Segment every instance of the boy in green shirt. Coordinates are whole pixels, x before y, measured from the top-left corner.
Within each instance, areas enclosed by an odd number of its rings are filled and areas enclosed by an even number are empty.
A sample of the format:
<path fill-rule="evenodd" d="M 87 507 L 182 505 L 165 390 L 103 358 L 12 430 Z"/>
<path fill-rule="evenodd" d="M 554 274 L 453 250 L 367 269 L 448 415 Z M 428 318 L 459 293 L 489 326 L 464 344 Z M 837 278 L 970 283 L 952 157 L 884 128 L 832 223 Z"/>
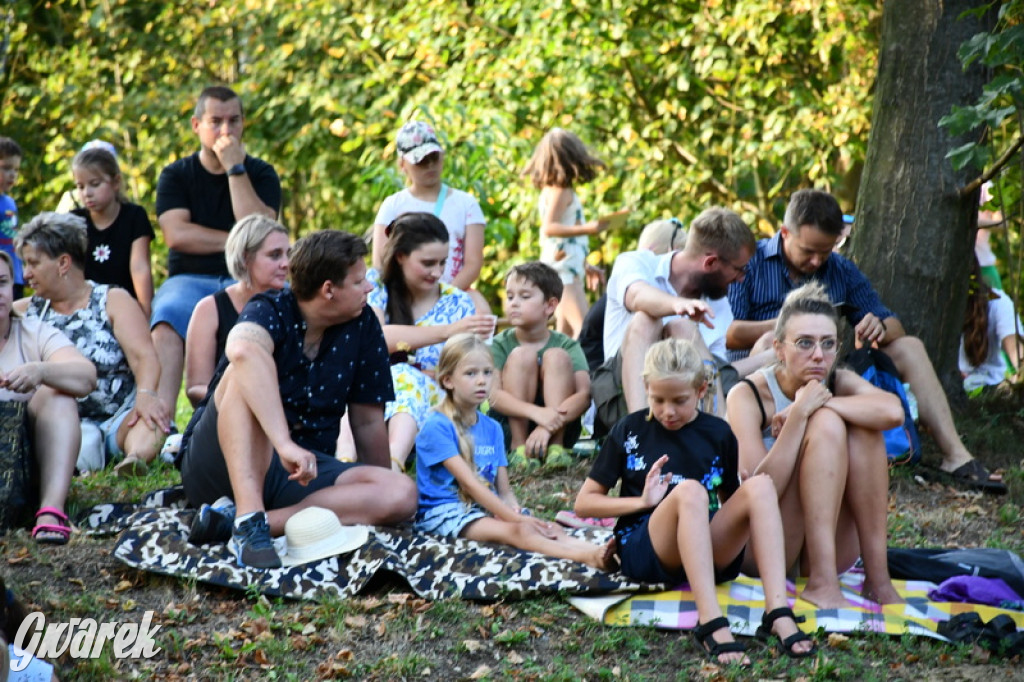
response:
<path fill-rule="evenodd" d="M 497 370 L 490 399 L 490 413 L 505 429 L 510 466 L 535 466 L 543 459 L 549 467 L 566 466 L 572 461 L 566 449 L 571 448 L 580 435 L 580 418 L 590 405 L 590 382 L 587 363 L 580 344 L 566 335 L 549 329 L 548 324 L 561 298 L 564 285 L 554 269 L 541 262 L 529 262 L 514 267 L 507 273 L 505 311 L 510 327 L 495 336 L 492 345 L 492 353 Z"/>

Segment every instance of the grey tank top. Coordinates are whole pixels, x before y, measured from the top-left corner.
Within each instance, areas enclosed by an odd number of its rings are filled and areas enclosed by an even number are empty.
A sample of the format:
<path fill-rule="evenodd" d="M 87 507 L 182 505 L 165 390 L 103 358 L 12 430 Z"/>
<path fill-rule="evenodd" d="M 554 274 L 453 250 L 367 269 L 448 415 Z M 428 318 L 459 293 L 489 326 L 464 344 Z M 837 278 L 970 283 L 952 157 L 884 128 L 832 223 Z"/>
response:
<path fill-rule="evenodd" d="M 767 386 L 775 404 L 775 413 L 778 413 L 787 408 L 794 402 L 784 394 L 778 383 L 774 365 L 773 366 L 765 367 L 758 370 L 765 378 Z M 771 433 L 771 425 L 769 421 L 765 426 L 762 432 L 763 441 L 765 446 L 769 451 L 777 439 Z"/>

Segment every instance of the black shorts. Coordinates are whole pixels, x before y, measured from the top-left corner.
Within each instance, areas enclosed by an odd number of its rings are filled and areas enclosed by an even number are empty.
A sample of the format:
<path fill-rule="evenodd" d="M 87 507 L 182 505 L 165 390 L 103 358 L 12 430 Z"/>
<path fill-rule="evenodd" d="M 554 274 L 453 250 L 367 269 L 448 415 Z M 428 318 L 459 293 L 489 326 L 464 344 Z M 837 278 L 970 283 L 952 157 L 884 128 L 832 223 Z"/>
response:
<path fill-rule="evenodd" d="M 621 572 L 631 579 L 647 583 L 663 583 L 673 587 L 688 581 L 684 568 L 669 570 L 662 564 L 653 547 L 649 532 L 650 514 L 625 539 L 618 537 L 618 549 L 621 565 Z M 741 550 L 737 557 L 729 564 L 720 570 L 716 566 L 715 573 L 715 584 L 726 582 L 734 579 L 739 575 L 745 551 Z"/>
<path fill-rule="evenodd" d="M 215 403 L 211 398 L 193 431 L 181 466 L 182 481 L 189 502 L 196 507 L 204 503 L 211 503 L 223 496 L 234 498 L 224 457 L 217 435 L 218 412 Z M 313 451 L 317 459 L 317 477 L 304 486 L 288 478 L 288 474 L 275 451 L 263 485 L 263 500 L 266 510 L 277 509 L 297 504 L 312 493 L 335 484 L 339 475 L 351 468 L 361 464 L 344 462 L 321 452 Z"/>

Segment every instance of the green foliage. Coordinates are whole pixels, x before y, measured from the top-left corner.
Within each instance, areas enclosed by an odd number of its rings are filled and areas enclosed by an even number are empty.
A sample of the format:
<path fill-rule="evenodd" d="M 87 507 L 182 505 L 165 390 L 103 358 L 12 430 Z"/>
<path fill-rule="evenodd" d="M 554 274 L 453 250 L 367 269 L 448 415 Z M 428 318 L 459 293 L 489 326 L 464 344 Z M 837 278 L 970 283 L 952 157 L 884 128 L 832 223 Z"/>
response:
<path fill-rule="evenodd" d="M 632 244 L 643 223 L 675 214 L 687 220 L 709 204 L 730 205 L 762 229 L 772 226 L 791 190 L 811 183 L 834 190 L 852 205 L 855 177 L 865 152 L 877 47 L 878 4 L 867 0 L 568 1 L 491 0 L 469 3 L 442 0 L 284 3 L 272 0 L 218 3 L 194 0 L 140 3 L 129 0 L 53 0 L 47 4 L 15 3 L 11 48 L 3 88 L 3 129 L 27 149 L 22 182 L 15 194 L 26 217 L 52 205 L 69 184 L 68 162 L 81 143 L 98 136 L 118 145 L 130 195 L 152 210 L 156 177 L 166 163 L 196 149 L 188 121 L 195 97 L 202 85 L 224 81 L 240 92 L 246 105 L 248 150 L 274 163 L 285 184 L 283 219 L 296 235 L 323 227 L 365 233 L 382 198 L 402 185 L 394 161 L 393 134 L 402 121 L 416 115 L 434 120 L 447 139 L 447 182 L 478 195 L 488 219 L 483 290 L 492 293 L 507 263 L 537 256 L 536 191 L 518 176 L 541 134 L 554 125 L 572 128 L 608 162 L 609 170 L 580 193 L 590 216 L 632 205 L 636 210 L 626 229 L 594 243 L 606 261 Z"/>

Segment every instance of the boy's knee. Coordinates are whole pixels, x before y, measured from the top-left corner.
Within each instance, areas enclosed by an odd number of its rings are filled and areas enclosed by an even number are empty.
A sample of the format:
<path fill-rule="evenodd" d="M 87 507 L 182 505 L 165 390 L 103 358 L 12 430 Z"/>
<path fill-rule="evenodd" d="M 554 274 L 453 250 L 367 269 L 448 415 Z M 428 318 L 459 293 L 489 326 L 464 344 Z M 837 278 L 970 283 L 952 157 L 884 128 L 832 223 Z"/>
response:
<path fill-rule="evenodd" d="M 530 349 L 522 346 L 518 346 L 511 351 L 507 357 L 503 373 L 510 371 L 521 372 L 531 370 L 535 371 L 538 365 L 538 356 L 536 351 Z"/>
<path fill-rule="evenodd" d="M 567 351 L 561 348 L 552 348 L 545 351 L 541 357 L 541 365 L 542 373 L 554 371 L 571 371 L 572 367 L 572 361 Z"/>

